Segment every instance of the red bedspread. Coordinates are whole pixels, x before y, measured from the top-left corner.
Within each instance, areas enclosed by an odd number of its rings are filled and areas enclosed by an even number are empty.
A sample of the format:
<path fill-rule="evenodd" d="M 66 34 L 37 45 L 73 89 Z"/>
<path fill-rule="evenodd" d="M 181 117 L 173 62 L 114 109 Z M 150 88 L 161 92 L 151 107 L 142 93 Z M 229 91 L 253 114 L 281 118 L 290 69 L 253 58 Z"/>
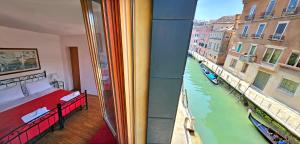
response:
<path fill-rule="evenodd" d="M 34 131 L 29 133 L 30 135 L 28 139 L 28 133 L 25 133 L 27 138 L 23 141 L 27 141 L 29 140 L 43 131 L 47 129 L 51 126 L 56 122 L 58 121 L 58 117 L 56 108 L 58 103 L 63 103 L 63 115 L 65 115 L 77 107 L 85 102 L 84 97 L 82 101 L 81 99 L 77 104 L 67 104 L 72 102 L 72 99 L 69 103 L 65 103 L 59 99 L 66 95 L 71 93 L 71 91 L 61 90 L 59 90 L 54 92 L 36 99 L 16 107 L 0 113 L 0 137 L 2 137 L 13 130 L 24 124 L 24 123 L 21 119 L 21 117 L 39 108 L 43 107 L 47 107 L 47 109 L 52 111 L 35 121 L 46 121 L 36 126 L 38 130 L 39 131 L 35 130 Z M 28 124 L 24 126 L 23 125 L 21 130 L 17 131 L 22 131 L 33 125 L 34 124 Z M 82 97 L 84 96 L 82 95 L 78 97 L 75 99 Z M 43 117 L 46 117 L 47 120 L 44 120 Z M 70 110 L 70 106 L 72 106 L 71 108 Z M 52 114 L 52 116 L 48 116 Z"/>

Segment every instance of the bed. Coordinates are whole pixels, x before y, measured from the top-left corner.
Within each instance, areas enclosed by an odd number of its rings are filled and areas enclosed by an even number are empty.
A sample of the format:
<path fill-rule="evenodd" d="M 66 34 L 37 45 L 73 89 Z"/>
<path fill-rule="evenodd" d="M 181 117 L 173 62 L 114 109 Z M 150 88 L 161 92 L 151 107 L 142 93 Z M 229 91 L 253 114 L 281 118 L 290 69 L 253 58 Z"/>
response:
<path fill-rule="evenodd" d="M 64 97 L 73 93 L 73 92 L 52 87 L 51 87 L 43 91 L 19 98 L 18 99 L 0 104 L 0 143 L 18 144 L 25 143 L 31 143 L 35 141 L 47 133 L 47 132 L 55 130 L 55 128 L 64 129 L 64 121 L 69 115 L 77 110 L 82 110 L 84 106 L 88 110 L 87 96 L 86 91 L 84 93 L 80 93 L 75 97 L 67 101 L 60 100 Z M 38 82 L 43 80 L 47 78 L 45 70 L 44 72 L 20 77 L 13 78 L 2 80 L 0 80 L 0 87 L 12 87 L 15 85 L 23 85 L 27 83 L 34 82 Z M 25 115 L 42 107 L 46 107 L 49 111 L 40 116 L 29 121 L 25 122 L 21 119 Z M 23 89 L 21 90 L 25 93 Z"/>

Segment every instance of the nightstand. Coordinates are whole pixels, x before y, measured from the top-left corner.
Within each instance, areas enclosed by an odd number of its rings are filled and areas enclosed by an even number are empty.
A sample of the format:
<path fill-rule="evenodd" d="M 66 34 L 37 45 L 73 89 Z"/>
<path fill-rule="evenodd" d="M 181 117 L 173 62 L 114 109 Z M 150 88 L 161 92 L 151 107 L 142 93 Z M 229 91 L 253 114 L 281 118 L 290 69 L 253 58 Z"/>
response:
<path fill-rule="evenodd" d="M 63 89 L 64 89 L 64 82 L 62 81 L 52 81 L 54 82 L 50 82 L 50 86 L 51 85 L 56 88 Z"/>

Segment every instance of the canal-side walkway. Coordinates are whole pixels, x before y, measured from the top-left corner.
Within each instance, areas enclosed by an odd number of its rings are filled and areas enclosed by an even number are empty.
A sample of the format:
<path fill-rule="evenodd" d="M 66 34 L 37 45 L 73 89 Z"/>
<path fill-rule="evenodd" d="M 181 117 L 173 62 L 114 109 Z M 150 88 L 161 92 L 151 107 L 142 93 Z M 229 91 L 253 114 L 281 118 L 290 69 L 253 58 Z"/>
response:
<path fill-rule="evenodd" d="M 188 124 L 186 120 L 192 118 L 192 116 L 187 106 L 187 99 L 185 94 L 183 90 L 182 89 L 179 101 L 178 106 L 175 123 L 173 133 L 171 144 L 202 144 L 201 141 L 200 137 L 195 131 L 193 134 L 189 132 L 186 128 L 186 126 L 190 124 L 188 121 Z"/>
<path fill-rule="evenodd" d="M 300 137 L 300 113 L 290 108 L 284 104 L 280 102 L 269 96 L 266 96 L 262 94 L 255 90 L 256 89 L 250 86 L 252 85 L 244 81 L 238 77 L 223 69 L 223 67 L 217 65 L 212 62 L 204 57 L 193 51 L 189 51 L 189 52 L 193 57 L 199 61 L 202 61 L 204 65 L 205 65 L 213 71 L 220 77 L 233 87 L 238 91 L 243 94 L 250 100 L 258 106 L 267 113 L 275 120 L 280 123 L 287 128 L 291 132 L 297 136 Z"/>

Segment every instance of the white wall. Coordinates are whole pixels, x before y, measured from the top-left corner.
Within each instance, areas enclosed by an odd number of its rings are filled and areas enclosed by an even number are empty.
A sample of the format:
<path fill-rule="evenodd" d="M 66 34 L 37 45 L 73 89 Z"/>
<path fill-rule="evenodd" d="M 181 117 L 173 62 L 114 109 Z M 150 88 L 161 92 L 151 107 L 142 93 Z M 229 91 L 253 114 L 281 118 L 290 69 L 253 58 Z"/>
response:
<path fill-rule="evenodd" d="M 41 70 L 35 71 L 26 72 L 1 76 L 0 75 L 0 79 L 4 79 L 14 77 L 30 74 L 41 72 L 46 70 L 48 75 L 52 73 L 57 73 L 59 76 L 59 80 L 65 81 L 65 89 L 69 90 L 73 89 L 73 85 L 71 67 L 69 49 L 67 48 L 73 46 L 78 47 L 80 71 L 81 83 L 81 90 L 87 90 L 89 94 L 97 95 L 97 91 L 93 74 L 91 61 L 88 48 L 86 37 L 85 35 L 78 35 L 62 36 L 44 33 L 41 33 L 18 29 L 0 26 L 0 48 L 37 48 L 40 60 Z"/>
<path fill-rule="evenodd" d="M 38 49 L 39 59 L 40 57 L 41 70 L 37 71 L 33 71 L 14 74 L 7 75 L 3 76 L 0 76 L 0 79 L 2 79 L 20 76 L 39 72 L 46 70 L 48 75 L 52 73 L 57 73 L 61 79 L 64 79 L 64 74 L 63 69 L 62 58 L 63 56 L 61 52 L 60 39 L 60 37 L 56 35 L 41 33 L 34 32 L 30 31 L 11 28 L 0 26 L 0 47 L 3 48 L 36 48 Z"/>
<path fill-rule="evenodd" d="M 97 91 L 94 78 L 91 61 L 88 47 L 87 40 L 85 35 L 69 35 L 65 36 L 61 36 L 61 46 L 64 56 L 64 72 L 66 79 L 66 84 L 67 88 L 72 89 L 73 89 L 73 85 L 71 68 L 70 55 L 68 47 L 78 47 L 79 63 L 80 71 L 81 85 L 81 89 L 83 90 L 87 90 L 88 93 L 93 95 L 97 95 Z"/>

